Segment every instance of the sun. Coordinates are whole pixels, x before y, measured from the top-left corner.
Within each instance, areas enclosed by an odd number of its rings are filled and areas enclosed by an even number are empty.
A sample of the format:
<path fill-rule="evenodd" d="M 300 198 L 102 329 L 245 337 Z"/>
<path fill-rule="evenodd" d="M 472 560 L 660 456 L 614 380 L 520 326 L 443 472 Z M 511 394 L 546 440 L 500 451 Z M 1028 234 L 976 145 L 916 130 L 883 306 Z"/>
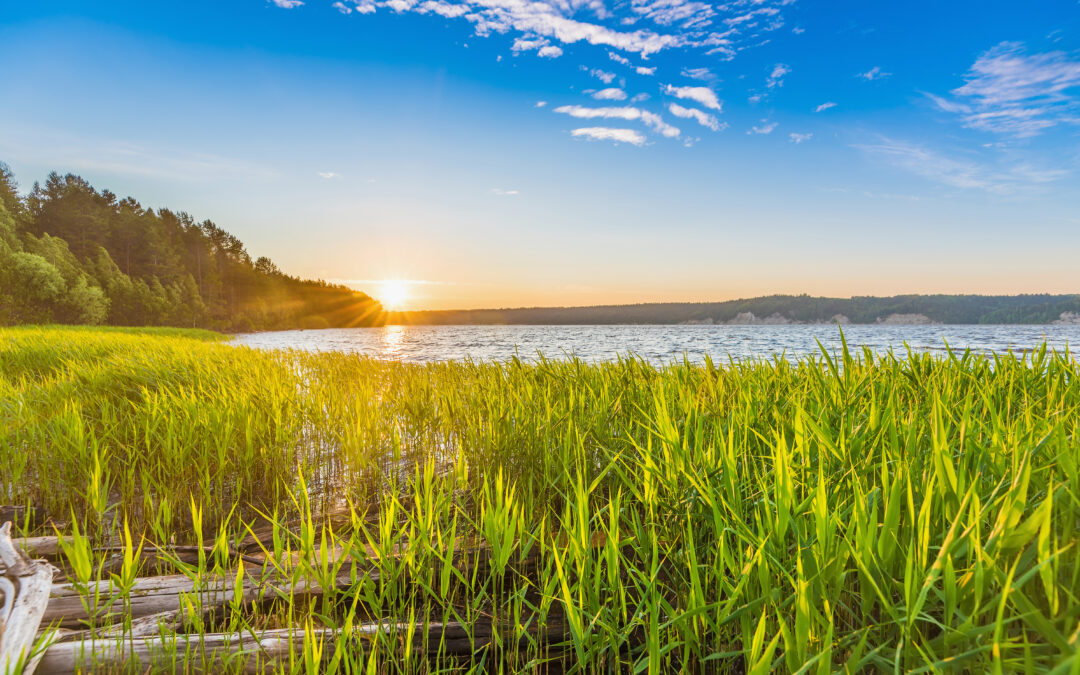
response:
<path fill-rule="evenodd" d="M 380 283 L 380 287 L 377 299 L 387 310 L 394 311 L 402 309 L 409 297 L 409 293 L 408 282 L 399 280 L 384 280 Z"/>

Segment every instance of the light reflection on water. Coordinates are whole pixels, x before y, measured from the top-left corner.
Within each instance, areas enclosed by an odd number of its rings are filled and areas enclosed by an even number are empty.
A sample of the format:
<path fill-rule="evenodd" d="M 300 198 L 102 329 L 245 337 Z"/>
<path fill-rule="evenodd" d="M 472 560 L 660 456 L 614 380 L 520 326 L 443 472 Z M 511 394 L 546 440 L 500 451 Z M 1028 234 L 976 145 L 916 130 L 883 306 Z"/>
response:
<path fill-rule="evenodd" d="M 707 354 L 717 361 L 730 359 L 767 358 L 782 354 L 793 358 L 820 351 L 816 340 L 835 353 L 842 347 L 838 327 L 827 325 L 764 326 L 606 325 L 602 326 L 395 326 L 368 328 L 281 331 L 237 335 L 231 343 L 266 349 L 294 348 L 317 351 L 341 351 L 406 362 L 424 362 L 466 359 L 500 361 L 518 355 L 524 359 L 534 359 L 539 352 L 551 359 L 573 355 L 590 362 L 610 360 L 629 353 L 661 365 L 684 357 L 699 363 Z M 998 352 L 1031 350 L 1044 342 L 1058 351 L 1080 344 L 1080 325 L 952 325 L 904 326 L 854 325 L 844 327 L 844 333 L 851 348 L 866 346 L 879 353 L 893 349 L 901 355 L 908 344 L 914 351 L 944 353 L 946 343 L 955 350 L 971 349 Z"/>

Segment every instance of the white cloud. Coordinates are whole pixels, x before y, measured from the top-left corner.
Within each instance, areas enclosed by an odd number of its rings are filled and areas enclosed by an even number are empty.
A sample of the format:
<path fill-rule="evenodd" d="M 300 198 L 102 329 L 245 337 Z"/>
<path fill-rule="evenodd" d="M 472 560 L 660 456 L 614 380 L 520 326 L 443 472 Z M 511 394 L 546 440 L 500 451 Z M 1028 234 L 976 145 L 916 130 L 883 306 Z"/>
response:
<path fill-rule="evenodd" d="M 540 108 L 544 107 L 546 106 L 548 102 L 543 100 L 541 100 L 536 102 L 535 107 Z"/>
<path fill-rule="evenodd" d="M 501 196 L 517 196 L 519 193 L 519 191 L 515 189 L 511 190 L 507 190 L 499 188 L 492 188 L 491 192 L 496 195 Z"/>
<path fill-rule="evenodd" d="M 1060 124 L 1080 124 L 1080 58 L 1056 51 L 1027 55 L 1021 43 L 1003 42 L 979 56 L 965 77 L 966 84 L 952 91 L 952 100 L 930 94 L 926 94 L 941 110 L 961 115 L 966 127 L 1020 137 L 1031 137 Z"/>
<path fill-rule="evenodd" d="M 697 109 L 683 107 L 675 103 L 670 103 L 668 106 L 669 111 L 674 115 L 678 117 L 696 120 L 699 124 L 708 128 L 714 131 L 719 131 L 722 127 L 718 119 L 714 116 Z"/>
<path fill-rule="evenodd" d="M 614 73 L 609 72 L 598 69 L 590 69 L 585 66 L 581 66 L 581 70 L 585 71 L 591 76 L 600 80 L 606 84 L 610 84 L 616 77 Z"/>
<path fill-rule="evenodd" d="M 714 91 L 706 87 L 676 87 L 671 85 L 667 85 L 664 90 L 666 94 L 680 98 L 695 101 L 707 108 L 719 111 L 722 111 L 722 105 Z"/>
<path fill-rule="evenodd" d="M 446 18 L 458 18 L 469 12 L 469 6 L 462 4 L 455 4 L 442 0 L 428 0 L 417 6 L 417 11 L 422 14 L 433 13 L 440 15 Z"/>
<path fill-rule="evenodd" d="M 837 106 L 837 103 L 833 102 L 827 102 L 817 106 L 814 110 L 815 113 L 819 113 Z"/>
<path fill-rule="evenodd" d="M 782 63 L 780 64 L 776 64 L 767 79 L 766 86 L 771 89 L 782 86 L 784 76 L 791 72 L 790 67 Z"/>
<path fill-rule="evenodd" d="M 628 143 L 638 146 L 643 145 L 646 139 L 641 133 L 631 129 L 600 127 L 588 127 L 575 129 L 571 131 L 572 136 L 577 137 L 584 137 L 593 140 L 610 140 L 623 143 Z"/>
<path fill-rule="evenodd" d="M 631 106 L 592 108 L 574 105 L 555 107 L 554 112 L 581 119 L 620 119 L 629 121 L 640 120 L 648 127 L 668 138 L 675 138 L 680 136 L 681 130 L 665 122 L 660 115 Z"/>
<path fill-rule="evenodd" d="M 659 114 L 646 111 L 642 111 L 642 119 L 644 123 L 655 131 L 668 138 L 678 138 L 681 134 L 681 130 L 665 122 Z"/>
<path fill-rule="evenodd" d="M 571 44 L 583 41 L 593 45 L 612 47 L 623 51 L 638 53 L 644 56 L 674 47 L 687 46 L 691 41 L 689 37 L 677 34 L 658 33 L 651 30 L 641 29 L 631 32 L 624 32 L 599 24 L 576 20 L 560 12 L 558 7 L 542 0 L 477 0 L 471 3 L 473 11 L 465 15 L 466 19 L 474 23 L 476 32 L 482 36 L 513 31 L 546 37 L 563 44 Z M 567 7 L 565 11 L 570 14 L 574 8 Z"/>
<path fill-rule="evenodd" d="M 535 50 L 539 49 L 550 44 L 550 42 L 546 39 L 516 38 L 511 47 L 511 51 L 516 52 Z"/>
<path fill-rule="evenodd" d="M 339 174 L 332 172 L 318 172 L 319 176 L 325 179 L 330 179 L 339 177 Z"/>
<path fill-rule="evenodd" d="M 892 75 L 891 73 L 883 72 L 879 66 L 876 66 L 863 73 L 859 73 L 855 76 L 868 81 L 872 81 L 886 78 Z"/>
<path fill-rule="evenodd" d="M 683 68 L 681 72 L 682 76 L 694 79 L 704 80 L 713 77 L 713 75 L 709 69 L 704 67 L 697 68 Z"/>
<path fill-rule="evenodd" d="M 371 14 L 377 11 L 376 0 L 350 0 L 354 6 L 351 10 L 361 14 Z M 352 13 L 341 10 L 344 13 Z"/>
<path fill-rule="evenodd" d="M 748 134 L 766 135 L 771 133 L 778 126 L 778 122 L 770 122 L 763 119 L 761 126 L 754 125 L 747 133 Z"/>
<path fill-rule="evenodd" d="M 604 0 L 326 0 L 342 14 L 369 14 L 381 9 L 438 16 L 470 23 L 476 36 L 505 40 L 514 54 L 530 51 L 543 58 L 572 57 L 587 50 L 571 50 L 566 46 L 580 44 L 601 48 L 608 62 L 631 68 L 638 76 L 655 76 L 657 68 L 648 64 L 649 56 L 666 51 L 678 51 L 678 57 L 693 65 L 681 71 L 690 79 L 710 79 L 714 73 L 700 64 L 701 58 L 714 55 L 729 61 L 741 51 L 770 42 L 769 33 L 784 26 L 783 10 L 795 0 L 728 0 L 722 4 L 700 0 L 629 0 L 623 3 Z M 722 104 L 712 88 L 668 85 L 665 94 L 693 101 L 704 110 L 719 111 Z M 611 88 L 625 89 L 625 82 L 603 69 L 582 65 L 581 69 Z M 303 0 L 267 0 L 282 8 L 299 6 Z M 661 133 L 673 134 L 672 128 L 657 126 Z"/>
<path fill-rule="evenodd" d="M 593 98 L 600 100 L 614 100 L 619 101 L 624 100 L 628 97 L 624 90 L 617 88 L 605 88 L 592 94 Z"/>
<path fill-rule="evenodd" d="M 1034 189 L 1043 184 L 1059 180 L 1069 174 L 1063 170 L 1040 169 L 1024 162 L 1001 166 L 965 158 L 958 159 L 926 147 L 907 142 L 882 138 L 875 144 L 855 146 L 870 154 L 881 158 L 894 166 L 937 183 L 961 189 L 978 189 L 1002 194 Z"/>
<path fill-rule="evenodd" d="M 810 140 L 814 135 L 811 133 L 790 133 L 789 135 L 790 141 L 796 144 L 801 144 L 802 142 Z"/>
<path fill-rule="evenodd" d="M 640 102 L 646 101 L 650 99 L 650 95 L 646 93 L 642 92 L 631 97 L 630 101 L 635 103 Z"/>
<path fill-rule="evenodd" d="M 924 95 L 928 98 L 941 110 L 952 113 L 972 113 L 971 107 L 965 103 L 949 100 L 931 93 L 924 92 Z"/>
<path fill-rule="evenodd" d="M 635 53 L 644 57 L 669 49 L 697 50 L 730 58 L 743 49 L 764 43 L 766 34 L 784 25 L 780 9 L 793 0 L 738 0 L 716 5 L 698 0 L 632 0 L 628 3 L 615 3 L 610 7 L 602 0 L 407 0 L 338 0 L 334 6 L 344 13 L 371 13 L 378 7 L 386 7 L 398 12 L 412 11 L 437 14 L 449 18 L 461 18 L 471 23 L 477 36 L 508 34 L 514 37 L 529 36 L 549 39 L 557 47 L 581 42 L 610 48 L 610 58 L 625 65 L 623 53 Z M 269 0 L 279 7 L 291 8 L 301 5 L 303 0 Z"/>
<path fill-rule="evenodd" d="M 563 55 L 563 50 L 559 47 L 550 44 L 550 41 L 544 38 L 516 38 L 511 48 L 511 52 L 518 53 L 528 51 L 536 50 L 539 57 L 546 58 L 556 58 Z"/>

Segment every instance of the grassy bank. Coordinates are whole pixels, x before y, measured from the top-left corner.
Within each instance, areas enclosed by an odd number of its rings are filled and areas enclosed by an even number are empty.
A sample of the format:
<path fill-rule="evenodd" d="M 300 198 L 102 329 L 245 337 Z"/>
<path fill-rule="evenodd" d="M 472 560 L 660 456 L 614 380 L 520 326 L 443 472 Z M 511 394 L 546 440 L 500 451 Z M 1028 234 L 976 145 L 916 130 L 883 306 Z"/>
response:
<path fill-rule="evenodd" d="M 1038 352 L 1021 357 L 824 355 L 804 360 L 656 368 L 635 360 L 593 365 L 571 361 L 405 365 L 347 355 L 252 351 L 222 344 L 207 334 L 24 328 L 0 330 L 0 504 L 20 505 L 23 534 L 64 533 L 59 562 L 81 595 L 88 631 L 101 630 L 103 606 L 131 607 L 135 576 L 181 573 L 201 584 L 225 578 L 234 591 L 219 610 L 199 613 L 199 594 L 166 636 L 294 628 L 303 632 L 290 647 L 295 668 L 342 672 L 623 670 L 629 672 L 1030 671 L 1076 672 L 1080 589 L 1077 488 L 1080 484 L 1080 367 L 1072 356 Z M 254 599 L 240 589 L 245 581 L 270 577 L 322 587 L 311 597 L 278 596 L 260 586 Z M 466 632 L 453 644 L 430 627 L 447 624 Z"/>

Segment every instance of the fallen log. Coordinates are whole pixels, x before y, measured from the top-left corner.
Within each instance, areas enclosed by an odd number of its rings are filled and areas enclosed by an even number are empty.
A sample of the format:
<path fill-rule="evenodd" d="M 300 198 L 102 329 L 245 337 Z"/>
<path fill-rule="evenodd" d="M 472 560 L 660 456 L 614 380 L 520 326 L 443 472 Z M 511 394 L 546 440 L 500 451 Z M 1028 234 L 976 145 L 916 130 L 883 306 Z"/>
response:
<path fill-rule="evenodd" d="M 258 579 L 248 574 L 240 586 L 238 598 L 235 579 L 222 577 L 195 579 L 179 574 L 136 579 L 125 594 L 112 582 L 91 582 L 86 588 L 72 582 L 52 585 L 42 620 L 47 625 L 53 625 L 63 628 L 85 628 L 88 624 L 105 625 L 127 618 L 134 620 L 165 612 L 180 611 L 192 605 L 204 613 L 237 600 L 243 604 L 281 597 L 308 598 L 320 595 L 325 591 L 318 583 L 306 580 L 292 583 L 275 574 L 268 574 Z M 343 570 L 335 579 L 334 587 L 340 591 L 352 586 L 351 575 Z M 83 598 L 101 598 L 101 606 L 87 607 Z"/>
<path fill-rule="evenodd" d="M 4 596 L 0 605 L 0 673 L 7 675 L 21 672 L 28 675 L 33 672 L 37 659 L 31 656 L 39 626 L 46 609 L 53 577 L 53 568 L 46 561 L 32 560 L 16 547 L 11 540 L 11 521 L 0 526 L 0 592 Z"/>
<path fill-rule="evenodd" d="M 223 671 L 228 663 L 230 672 L 255 673 L 270 673 L 288 669 L 299 644 L 303 644 L 306 632 L 281 629 L 252 633 L 235 633 L 194 635 L 124 636 L 61 643 L 50 646 L 38 664 L 37 675 L 44 675 L 101 670 L 111 672 L 121 670 L 186 673 L 198 672 L 207 673 Z M 314 636 L 325 640 L 333 638 L 333 631 L 319 629 Z"/>
<path fill-rule="evenodd" d="M 343 638 L 342 632 L 330 629 L 280 629 L 198 635 L 168 634 L 164 625 L 157 635 L 146 634 L 134 626 L 131 632 L 104 638 L 79 640 L 50 645 L 38 666 L 37 675 L 47 675 L 92 670 L 152 670 L 156 672 L 219 672 L 227 663 L 231 672 L 256 673 L 303 671 L 305 666 L 301 657 L 305 639 L 320 640 L 325 648 Z M 423 655 L 447 657 L 468 657 L 491 643 L 491 625 L 477 624 L 470 630 L 458 622 L 433 622 L 413 626 L 411 645 L 401 645 Z M 400 641 L 409 633 L 410 625 L 396 622 L 376 622 L 353 626 L 345 640 L 372 639 L 385 633 Z M 552 636 L 562 637 L 562 633 L 551 631 Z M 325 649 L 324 654 L 329 657 L 333 650 Z"/>

